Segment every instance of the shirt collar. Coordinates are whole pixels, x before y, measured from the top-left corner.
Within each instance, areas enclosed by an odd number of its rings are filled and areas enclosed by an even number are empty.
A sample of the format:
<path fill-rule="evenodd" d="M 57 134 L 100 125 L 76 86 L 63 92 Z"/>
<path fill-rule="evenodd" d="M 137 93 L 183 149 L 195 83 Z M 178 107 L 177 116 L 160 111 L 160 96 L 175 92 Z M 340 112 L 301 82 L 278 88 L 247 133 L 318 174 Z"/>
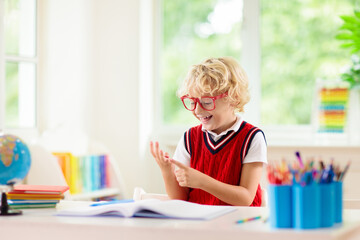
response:
<path fill-rule="evenodd" d="M 206 130 L 202 125 L 202 131 L 207 132 L 210 134 L 211 134 L 212 137 L 217 138 L 221 136 L 225 135 L 230 131 L 238 131 L 243 121 L 243 120 L 240 114 L 238 113 L 237 112 L 236 117 L 237 119 L 235 123 L 229 128 L 219 134 L 217 134 L 214 132 Z"/>

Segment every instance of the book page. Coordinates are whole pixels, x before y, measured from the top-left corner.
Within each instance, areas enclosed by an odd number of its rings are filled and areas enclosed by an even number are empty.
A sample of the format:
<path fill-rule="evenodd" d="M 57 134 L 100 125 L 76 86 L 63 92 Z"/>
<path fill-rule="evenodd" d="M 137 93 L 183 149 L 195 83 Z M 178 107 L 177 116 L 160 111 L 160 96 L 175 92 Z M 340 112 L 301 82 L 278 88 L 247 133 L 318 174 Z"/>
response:
<path fill-rule="evenodd" d="M 236 208 L 231 206 L 214 206 L 197 204 L 179 200 L 173 200 L 163 201 L 156 199 L 150 199 L 127 203 L 118 203 L 95 206 L 91 206 L 68 209 L 60 210 L 57 215 L 86 216 L 111 216 L 134 217 L 145 217 L 168 218 L 188 219 L 205 220 L 211 219 L 236 210 Z"/>
<path fill-rule="evenodd" d="M 160 201 L 155 201 L 147 202 L 145 199 L 141 204 L 136 211 L 135 216 L 151 217 L 151 212 L 157 213 L 153 217 L 164 217 L 171 218 L 188 219 L 192 219 L 205 220 L 214 218 L 225 214 L 235 210 L 237 208 L 230 206 L 218 206 L 206 205 L 198 204 L 180 200 Z M 144 211 L 144 214 L 141 213 Z"/>
<path fill-rule="evenodd" d="M 108 216 L 130 217 L 134 215 L 132 214 L 136 211 L 137 207 L 134 202 L 129 202 L 131 203 L 121 203 L 104 205 L 94 206 L 88 206 L 72 208 L 62 209 L 64 210 L 59 210 L 56 215 L 63 216 L 103 216 L 110 215 Z"/>

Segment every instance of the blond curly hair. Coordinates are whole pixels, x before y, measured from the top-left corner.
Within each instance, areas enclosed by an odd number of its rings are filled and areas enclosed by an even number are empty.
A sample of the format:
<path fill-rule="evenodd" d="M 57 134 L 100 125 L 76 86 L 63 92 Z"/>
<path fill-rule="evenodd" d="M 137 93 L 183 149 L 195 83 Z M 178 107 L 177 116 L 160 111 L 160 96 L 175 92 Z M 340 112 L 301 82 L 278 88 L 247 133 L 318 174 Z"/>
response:
<path fill-rule="evenodd" d="M 220 58 L 210 58 L 199 64 L 192 66 L 187 75 L 183 83 L 182 87 L 178 90 L 177 95 L 180 97 L 186 95 L 193 97 L 210 96 L 215 96 L 227 92 L 228 94 L 227 100 L 237 111 L 242 112 L 244 111 L 244 106 L 250 101 L 250 95 L 248 87 L 248 77 L 243 69 L 233 57 L 222 57 Z"/>

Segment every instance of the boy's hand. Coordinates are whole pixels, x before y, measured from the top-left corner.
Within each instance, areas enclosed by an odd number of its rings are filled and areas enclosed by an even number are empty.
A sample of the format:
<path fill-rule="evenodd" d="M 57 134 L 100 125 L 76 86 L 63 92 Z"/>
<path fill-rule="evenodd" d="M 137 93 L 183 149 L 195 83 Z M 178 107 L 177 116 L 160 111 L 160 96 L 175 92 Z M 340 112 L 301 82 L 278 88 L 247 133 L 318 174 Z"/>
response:
<path fill-rule="evenodd" d="M 204 181 L 204 177 L 206 177 L 206 175 L 197 170 L 196 170 L 181 163 L 173 159 L 169 161 L 178 167 L 179 168 L 175 171 L 175 175 L 178 182 L 180 186 L 185 187 L 196 188 L 200 188 L 201 186 L 202 181 Z"/>
<path fill-rule="evenodd" d="M 150 145 L 150 150 L 152 155 L 155 159 L 161 170 L 167 172 L 173 172 L 174 168 L 174 167 L 170 161 L 169 155 L 167 152 L 163 152 L 160 148 L 159 150 L 159 143 L 155 141 L 155 145 L 151 140 Z"/>

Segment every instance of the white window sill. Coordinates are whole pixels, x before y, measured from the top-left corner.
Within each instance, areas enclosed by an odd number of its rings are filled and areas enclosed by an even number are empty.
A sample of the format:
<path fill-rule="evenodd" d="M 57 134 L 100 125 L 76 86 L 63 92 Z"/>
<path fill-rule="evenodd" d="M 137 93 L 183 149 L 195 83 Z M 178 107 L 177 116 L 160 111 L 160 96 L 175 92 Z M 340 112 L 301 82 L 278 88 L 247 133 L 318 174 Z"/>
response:
<path fill-rule="evenodd" d="M 360 146 L 360 134 L 352 133 L 352 136 L 348 133 L 318 133 L 310 126 L 292 126 L 288 127 L 274 127 L 264 128 L 263 130 L 267 139 L 268 146 L 288 146 L 311 147 L 342 147 L 351 146 L 353 147 Z"/>
<path fill-rule="evenodd" d="M 354 134 L 350 135 L 347 133 L 336 134 L 338 133 L 317 133 L 309 126 L 288 126 L 286 127 L 266 127 L 262 128 L 266 137 L 268 147 L 351 147 L 360 147 L 360 134 Z M 170 147 L 176 147 L 180 139 L 189 127 L 177 127 L 163 126 L 156 131 L 156 134 L 153 134 L 153 139 L 159 141 L 160 143 Z"/>

